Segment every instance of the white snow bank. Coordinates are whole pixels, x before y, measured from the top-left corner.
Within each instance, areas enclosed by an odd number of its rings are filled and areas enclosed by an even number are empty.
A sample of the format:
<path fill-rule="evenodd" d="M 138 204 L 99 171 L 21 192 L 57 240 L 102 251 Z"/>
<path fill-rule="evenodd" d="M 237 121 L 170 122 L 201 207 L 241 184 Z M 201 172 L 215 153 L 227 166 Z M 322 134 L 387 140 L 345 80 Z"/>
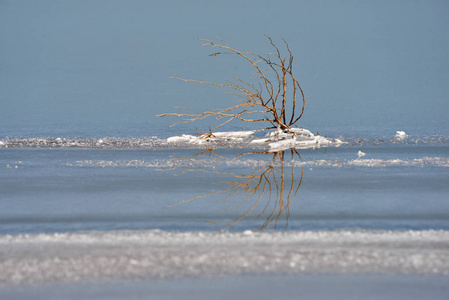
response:
<path fill-rule="evenodd" d="M 338 139 L 331 139 L 318 135 L 312 134 L 309 130 L 301 128 L 292 128 L 289 132 L 278 130 L 274 132 L 268 134 L 267 133 L 270 151 L 275 151 L 284 150 L 292 148 L 298 148 L 302 149 L 307 148 L 318 148 L 322 146 L 331 146 L 329 145 L 338 146 L 344 143 Z"/>
<path fill-rule="evenodd" d="M 201 136 L 188 135 L 184 134 L 181 136 L 170 137 L 166 139 L 168 143 L 177 143 L 182 142 L 180 143 L 199 144 L 203 144 L 216 141 L 241 141 L 249 138 L 253 135 L 255 131 L 236 131 L 232 132 L 219 132 L 213 133 L 213 135 L 209 137 Z"/>
<path fill-rule="evenodd" d="M 125 278 L 154 278 L 196 276 L 217 276 L 225 274 L 304 273 L 382 273 L 449 274 L 449 231 L 298 231 L 276 232 L 167 232 L 156 230 L 146 231 L 122 231 L 44 234 L 11 236 L 7 235 L 0 236 L 0 285 L 31 284 L 46 283 L 58 281 L 69 282 Z"/>
<path fill-rule="evenodd" d="M 338 146 L 344 143 L 340 140 L 336 139 L 331 139 L 318 135 L 316 136 L 306 129 L 300 128 L 293 128 L 288 131 L 278 129 L 273 132 L 267 133 L 264 138 L 254 138 L 253 135 L 256 131 L 217 132 L 210 137 L 200 136 L 186 135 L 171 137 L 167 139 L 167 143 L 182 143 L 202 145 L 218 142 L 235 142 L 246 143 L 253 145 L 265 146 L 269 148 L 269 151 L 279 151 L 294 148 L 309 148 L 334 145 L 334 146 Z"/>

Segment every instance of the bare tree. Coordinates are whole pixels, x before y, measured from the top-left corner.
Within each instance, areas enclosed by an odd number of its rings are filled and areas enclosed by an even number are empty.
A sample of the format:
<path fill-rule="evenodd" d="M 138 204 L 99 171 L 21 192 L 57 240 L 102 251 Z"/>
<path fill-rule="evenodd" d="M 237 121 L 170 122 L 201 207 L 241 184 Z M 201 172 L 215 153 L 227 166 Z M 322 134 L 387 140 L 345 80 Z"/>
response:
<path fill-rule="evenodd" d="M 209 132 L 205 133 L 197 129 L 202 137 L 212 136 L 215 130 L 235 119 L 247 122 L 262 122 L 272 124 L 261 128 L 257 130 L 279 129 L 288 131 L 303 115 L 305 104 L 305 99 L 303 91 L 298 81 L 293 74 L 293 57 L 287 42 L 283 39 L 288 54 L 288 58 L 283 58 L 279 49 L 268 35 L 267 37 L 273 49 L 274 53 L 243 52 L 227 46 L 222 40 L 216 43 L 206 39 L 199 39 L 207 45 L 221 50 L 209 56 L 228 55 L 237 55 L 252 66 L 255 72 L 254 74 L 257 79 L 257 83 L 253 84 L 238 78 L 224 83 L 216 83 L 196 80 L 177 78 L 186 82 L 193 82 L 226 88 L 228 93 L 235 95 L 240 99 L 239 103 L 227 108 L 195 113 L 184 107 L 182 113 L 166 113 L 157 117 L 170 116 L 184 119 L 172 125 L 194 122 L 208 118 L 212 118 L 219 121 L 215 127 L 209 128 Z"/>

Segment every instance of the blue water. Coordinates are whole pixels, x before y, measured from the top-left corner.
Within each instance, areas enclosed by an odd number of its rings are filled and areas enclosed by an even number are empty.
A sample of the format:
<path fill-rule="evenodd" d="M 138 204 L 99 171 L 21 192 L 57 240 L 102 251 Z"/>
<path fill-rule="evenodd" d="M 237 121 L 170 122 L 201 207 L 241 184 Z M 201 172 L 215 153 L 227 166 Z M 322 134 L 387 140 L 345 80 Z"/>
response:
<path fill-rule="evenodd" d="M 16 147 L 0 148 L 0 214 L 0 234 L 45 233 L 84 230 L 153 229 L 174 231 L 218 230 L 233 224 L 230 230 L 260 229 L 270 217 L 270 211 L 282 200 L 286 203 L 293 176 L 293 190 L 297 189 L 302 171 L 303 177 L 296 195 L 290 197 L 289 204 L 280 211 L 275 209 L 275 214 L 280 212 L 278 219 L 267 226 L 266 230 L 300 230 L 373 229 L 396 230 L 449 229 L 449 184 L 449 144 L 445 137 L 408 138 L 404 141 L 390 140 L 366 140 L 360 143 L 348 138 L 349 144 L 338 147 L 299 150 L 300 158 L 295 155 L 293 163 L 288 152 L 284 163 L 273 161 L 273 154 L 248 154 L 230 162 L 223 157 L 232 158 L 244 153 L 264 149 L 216 149 L 213 154 L 193 157 L 205 149 L 187 149 L 181 146 L 169 147 L 164 138 L 147 138 L 155 144 L 139 144 L 139 140 L 126 149 L 107 141 L 95 147 Z M 285 193 L 283 200 L 276 197 L 276 184 L 271 177 L 264 194 L 246 217 L 239 220 L 256 202 L 262 190 L 261 186 L 252 198 L 245 192 L 224 199 L 229 192 L 217 193 L 230 187 L 226 182 L 242 182 L 248 179 L 231 175 L 249 175 L 265 165 L 273 166 L 277 184 L 281 185 L 280 177 L 283 166 Z M 203 195 L 197 199 L 176 205 L 180 202 Z M 366 152 L 365 156 L 358 158 L 358 151 Z M 268 189 L 271 183 L 272 195 L 270 201 Z M 38 139 L 30 139 L 31 146 Z M 265 212 L 256 218 L 268 205 Z"/>

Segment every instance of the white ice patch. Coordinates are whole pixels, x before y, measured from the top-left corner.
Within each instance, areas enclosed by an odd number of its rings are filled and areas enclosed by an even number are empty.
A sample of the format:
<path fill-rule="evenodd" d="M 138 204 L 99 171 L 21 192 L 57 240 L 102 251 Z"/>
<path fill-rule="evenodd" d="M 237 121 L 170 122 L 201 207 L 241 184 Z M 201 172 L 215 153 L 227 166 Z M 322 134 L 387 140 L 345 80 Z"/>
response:
<path fill-rule="evenodd" d="M 252 137 L 252 135 L 256 132 L 254 131 L 235 131 L 233 132 L 218 132 L 213 134 L 217 137 L 228 138 L 247 138 Z"/>
<path fill-rule="evenodd" d="M 269 152 L 274 152 L 281 151 L 293 148 L 295 147 L 297 142 L 295 136 L 280 140 L 278 141 L 272 142 L 268 144 L 269 148 Z"/>
<path fill-rule="evenodd" d="M 200 145 L 215 142 L 223 141 L 240 142 L 245 140 L 251 138 L 255 131 L 236 131 L 232 132 L 218 132 L 214 133 L 210 136 L 203 135 L 199 136 L 189 135 L 184 134 L 181 136 L 176 136 L 167 138 L 167 143 L 184 143 Z"/>
<path fill-rule="evenodd" d="M 306 129 L 300 128 L 293 128 L 288 131 L 278 129 L 273 132 L 267 133 L 264 138 L 253 138 L 254 131 L 215 132 L 210 136 L 200 136 L 186 135 L 171 137 L 167 138 L 167 143 L 176 144 L 206 145 L 213 143 L 224 143 L 229 142 L 268 147 L 270 152 L 286 150 L 292 148 L 318 148 L 322 146 L 338 146 L 344 143 L 338 139 L 331 139 L 318 135 L 316 136 Z"/>
<path fill-rule="evenodd" d="M 205 141 L 200 139 L 196 136 L 195 136 L 183 134 L 182 136 L 176 136 L 167 138 L 167 142 L 170 143 L 189 143 L 198 144 L 203 142 Z"/>
<path fill-rule="evenodd" d="M 406 133 L 403 131 L 397 131 L 394 137 L 395 137 L 395 139 L 399 140 L 403 140 L 408 137 Z"/>
<path fill-rule="evenodd" d="M 297 148 L 301 149 L 312 148 L 318 148 L 322 146 L 331 146 L 329 145 L 338 146 L 344 143 L 338 139 L 331 139 L 318 135 L 312 134 L 309 130 L 301 128 L 291 128 L 290 132 L 279 130 L 279 129 L 272 133 L 268 134 L 270 142 L 269 144 L 270 150 L 276 149 L 285 150 L 291 148 Z"/>

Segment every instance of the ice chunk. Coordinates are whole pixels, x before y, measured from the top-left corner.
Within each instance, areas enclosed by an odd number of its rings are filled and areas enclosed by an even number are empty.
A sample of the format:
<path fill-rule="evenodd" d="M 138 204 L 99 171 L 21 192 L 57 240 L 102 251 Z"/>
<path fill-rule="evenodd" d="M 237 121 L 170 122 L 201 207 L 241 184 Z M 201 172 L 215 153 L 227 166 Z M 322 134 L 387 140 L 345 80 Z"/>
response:
<path fill-rule="evenodd" d="M 405 132 L 403 131 L 397 131 L 395 135 L 395 138 L 401 140 L 405 139 L 407 136 Z"/>
<path fill-rule="evenodd" d="M 301 128 L 291 128 L 290 131 L 293 132 L 298 140 L 309 139 L 314 139 L 315 137 L 309 130 Z"/>
<path fill-rule="evenodd" d="M 285 139 L 278 141 L 270 143 L 269 144 L 269 152 L 281 151 L 284 150 L 288 149 L 293 148 L 296 146 L 296 137 L 292 137 L 294 138 Z"/>
<path fill-rule="evenodd" d="M 167 139 L 167 143 L 171 144 L 175 143 L 180 144 L 206 145 L 212 143 L 224 145 L 223 143 L 234 143 L 235 147 L 238 143 L 241 148 L 249 145 L 260 146 L 267 146 L 270 152 L 276 151 L 280 151 L 292 148 L 314 148 L 324 146 L 338 146 L 344 143 L 337 139 L 331 139 L 318 135 L 312 134 L 309 130 L 301 128 L 291 128 L 287 130 L 282 130 L 279 128 L 274 131 L 267 133 L 264 138 L 254 138 L 253 135 L 256 131 L 241 131 L 219 132 L 215 132 L 208 136 L 200 136 L 186 135 L 170 137 Z"/>
<path fill-rule="evenodd" d="M 256 131 L 234 131 L 230 132 L 219 132 L 213 133 L 214 136 L 219 137 L 238 138 L 246 138 L 251 137 L 254 133 Z"/>
<path fill-rule="evenodd" d="M 197 144 L 202 144 L 210 140 L 208 139 L 204 139 L 198 136 L 188 135 L 184 134 L 181 136 L 176 136 L 167 138 L 167 143 L 178 143 Z"/>
<path fill-rule="evenodd" d="M 250 143 L 253 144 L 263 144 L 269 142 L 269 139 L 265 138 L 261 138 L 263 139 L 256 139 L 251 141 Z"/>

